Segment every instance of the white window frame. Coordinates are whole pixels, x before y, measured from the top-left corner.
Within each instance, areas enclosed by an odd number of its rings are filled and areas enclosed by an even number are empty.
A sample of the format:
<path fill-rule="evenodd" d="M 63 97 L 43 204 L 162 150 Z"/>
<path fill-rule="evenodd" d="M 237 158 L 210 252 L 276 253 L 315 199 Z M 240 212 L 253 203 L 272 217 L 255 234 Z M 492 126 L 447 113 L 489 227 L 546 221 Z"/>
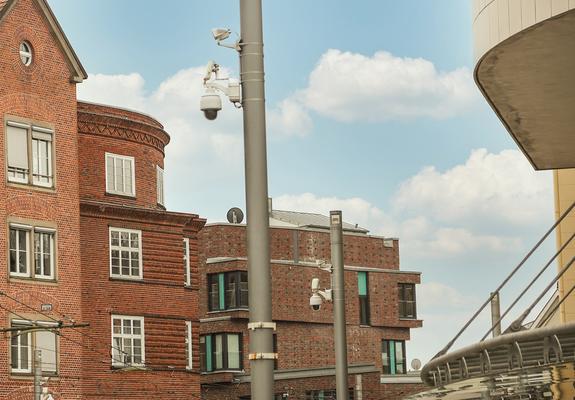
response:
<path fill-rule="evenodd" d="M 32 227 L 27 225 L 15 224 L 9 224 L 8 247 L 8 265 L 9 275 L 12 277 L 21 277 L 28 278 L 32 277 L 31 257 L 33 254 L 32 248 L 33 244 L 32 235 Z M 10 231 L 13 229 L 19 231 L 26 231 L 26 251 L 25 255 L 26 259 L 26 270 L 24 273 L 18 272 L 14 272 L 10 270 L 10 254 L 12 250 L 10 238 Z M 17 255 L 19 258 L 20 248 L 20 244 L 17 238 L 18 244 L 16 250 Z M 18 239 L 18 233 L 17 236 Z"/>
<path fill-rule="evenodd" d="M 110 277 L 129 280 L 139 280 L 143 279 L 143 264 L 142 251 L 143 253 L 142 244 L 142 231 L 140 230 L 121 228 L 113 227 L 109 227 L 109 255 Z M 138 234 L 138 246 L 137 250 L 139 254 L 138 260 L 139 264 L 139 270 L 137 276 L 131 274 L 132 267 L 130 262 L 129 268 L 130 270 L 130 275 L 123 275 L 122 273 L 121 256 L 120 259 L 120 273 L 116 275 L 113 271 L 112 258 L 112 251 L 116 250 L 120 252 L 125 251 L 131 252 L 136 249 L 130 247 L 125 247 L 121 246 L 121 233 Z M 118 232 L 120 236 L 120 245 L 112 245 L 112 232 L 114 231 Z"/>
<path fill-rule="evenodd" d="M 6 122 L 6 149 L 7 155 L 6 160 L 7 182 L 24 184 L 48 188 L 54 188 L 54 144 L 54 131 L 49 128 L 41 127 L 27 123 L 18 122 L 10 120 Z M 10 175 L 10 151 L 8 137 L 8 127 L 26 130 L 26 148 L 27 168 L 25 173 L 25 177 L 13 176 Z M 34 175 L 39 175 L 40 164 L 39 153 L 35 152 L 34 141 L 39 141 L 48 143 L 46 156 L 47 160 L 47 171 L 44 177 L 48 182 L 43 182 Z M 37 170 L 33 169 L 37 166 Z"/>
<path fill-rule="evenodd" d="M 111 355 L 112 365 L 117 367 L 134 366 L 145 366 L 145 336 L 144 317 L 139 316 L 117 315 L 112 314 L 111 317 L 110 333 L 111 331 Z M 141 363 L 135 363 L 127 364 L 123 361 L 121 361 L 114 357 L 114 348 L 116 350 L 114 338 L 120 338 L 123 344 L 124 339 L 141 339 Z M 133 330 L 133 321 L 137 320 L 140 321 L 141 332 L 139 335 L 131 334 L 125 334 L 123 331 L 119 334 L 114 333 L 114 320 L 116 319 L 121 320 L 121 330 L 123 330 L 124 322 L 122 321 L 128 320 L 132 321 L 131 325 Z M 125 351 L 123 345 L 118 351 L 123 354 Z"/>
<path fill-rule="evenodd" d="M 25 333 L 20 331 L 17 337 L 17 344 L 18 354 L 22 353 L 21 352 L 21 340 L 24 335 L 28 338 L 28 346 L 27 352 L 28 368 L 20 368 L 21 360 L 19 359 L 17 368 L 12 368 L 12 343 L 13 337 L 10 338 L 10 369 L 11 373 L 16 374 L 28 374 L 32 373 L 32 361 L 33 363 L 32 354 L 32 349 L 33 345 L 32 340 L 32 332 L 27 332 Z M 18 320 L 11 320 L 11 327 L 14 327 L 14 325 L 18 325 L 23 326 L 30 325 L 30 321 Z M 12 333 L 14 335 L 18 333 L 18 331 Z"/>
<path fill-rule="evenodd" d="M 191 280 L 190 259 L 190 255 L 189 238 L 183 238 L 184 248 L 184 254 L 183 258 L 185 270 L 185 286 L 190 286 L 191 284 Z"/>
<path fill-rule="evenodd" d="M 35 126 L 32 126 L 31 139 L 32 149 L 31 153 L 32 165 L 32 181 L 33 185 L 51 188 L 53 185 L 54 178 L 53 173 L 52 155 L 53 147 L 53 131 L 51 130 Z M 48 143 L 46 156 L 47 158 L 47 175 L 44 176 L 48 179 L 48 182 L 42 182 L 35 176 L 39 174 L 40 168 L 40 155 L 35 149 L 34 143 L 35 141 Z M 38 169 L 34 170 L 36 164 Z"/>
<path fill-rule="evenodd" d="M 186 369 L 191 370 L 193 367 L 193 349 L 192 322 L 190 321 L 185 321 L 186 325 L 186 340 L 187 358 L 187 362 Z"/>
<path fill-rule="evenodd" d="M 55 229 L 40 227 L 35 227 L 33 231 L 34 236 L 33 245 L 32 258 L 34 266 L 33 274 L 34 278 L 48 280 L 55 280 L 55 258 L 56 260 L 55 253 L 56 231 Z M 35 272 L 38 267 L 36 264 L 36 249 L 35 234 L 37 233 L 41 235 L 46 234 L 50 235 L 49 241 L 50 251 L 50 274 L 47 275 L 43 273 L 44 261 L 44 257 L 42 257 L 40 267 L 43 272 L 39 274 Z"/>
<path fill-rule="evenodd" d="M 19 53 L 21 61 L 25 66 L 29 66 L 32 64 L 33 58 L 33 52 L 31 44 L 27 41 L 22 41 L 20 44 L 19 49 Z"/>
<path fill-rule="evenodd" d="M 125 196 L 136 197 L 135 167 L 135 158 L 130 156 L 121 155 L 105 152 L 105 177 L 106 193 L 123 195 Z M 114 182 L 113 189 L 109 189 L 108 172 L 108 160 L 110 157 L 113 161 L 114 169 L 113 174 L 113 178 L 115 182 L 116 174 L 116 160 L 122 161 L 122 170 L 123 168 L 123 162 L 126 161 L 130 162 L 131 166 L 131 185 L 132 191 L 128 192 L 125 190 L 117 190 Z M 125 189 L 125 182 L 124 187 Z"/>
<path fill-rule="evenodd" d="M 31 374 L 34 369 L 34 364 L 33 349 L 37 348 L 37 334 L 41 332 L 50 332 L 54 335 L 54 349 L 39 348 L 43 353 L 47 352 L 54 352 L 54 365 L 53 369 L 43 368 L 44 372 L 50 374 L 57 374 L 59 369 L 59 349 L 57 335 L 54 331 L 52 333 L 49 328 L 57 328 L 58 326 L 57 322 L 45 321 L 35 321 L 27 320 L 13 319 L 9 322 L 12 328 L 15 325 L 26 327 L 30 327 L 34 324 L 47 329 L 39 332 L 38 330 L 18 334 L 18 349 L 20 346 L 20 338 L 25 335 L 28 337 L 28 369 L 16 368 L 12 368 L 12 360 L 10 357 L 10 371 L 14 374 Z M 11 358 L 12 337 L 10 340 L 10 356 Z M 45 363 L 45 359 L 43 356 L 42 363 Z"/>
<path fill-rule="evenodd" d="M 50 281 L 55 280 L 56 274 L 56 229 L 51 228 L 14 223 L 9 223 L 8 240 L 8 253 L 9 259 L 8 264 L 9 276 L 17 278 L 30 278 Z M 14 272 L 10 270 L 10 254 L 11 250 L 10 235 L 10 230 L 26 231 L 26 272 L 22 273 L 18 272 Z M 50 235 L 50 274 L 46 275 L 42 273 L 38 274 L 36 272 L 36 246 L 35 235 L 37 233 Z M 44 257 L 42 257 L 41 263 L 43 268 Z"/>
<path fill-rule="evenodd" d="M 6 144 L 6 164 L 7 178 L 8 182 L 20 183 L 24 184 L 28 184 L 30 179 L 30 165 L 29 148 L 28 148 L 30 125 L 28 124 L 11 121 L 6 121 L 6 130 L 5 138 Z M 27 168 L 24 177 L 20 177 L 15 174 L 14 176 L 11 176 L 10 167 L 11 169 L 10 160 L 10 136 L 9 129 L 10 127 L 27 131 L 26 132 L 26 160 Z M 13 168 L 22 169 L 22 168 L 13 166 Z"/>
<path fill-rule="evenodd" d="M 157 203 L 163 206 L 165 205 L 165 201 L 164 180 L 164 171 L 158 164 L 156 169 L 157 175 L 156 185 L 157 189 Z"/>

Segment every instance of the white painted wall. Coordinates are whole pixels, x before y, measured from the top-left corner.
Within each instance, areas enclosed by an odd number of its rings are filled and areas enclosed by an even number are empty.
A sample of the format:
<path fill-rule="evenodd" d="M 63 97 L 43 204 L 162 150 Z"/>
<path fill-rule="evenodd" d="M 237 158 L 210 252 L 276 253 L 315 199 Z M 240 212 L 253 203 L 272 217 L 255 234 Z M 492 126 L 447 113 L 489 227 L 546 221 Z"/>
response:
<path fill-rule="evenodd" d="M 575 8 L 575 0 L 472 0 L 473 4 L 472 14 L 473 16 L 474 46 L 475 60 L 477 61 L 489 50 L 507 38 L 526 28 L 551 17 Z"/>

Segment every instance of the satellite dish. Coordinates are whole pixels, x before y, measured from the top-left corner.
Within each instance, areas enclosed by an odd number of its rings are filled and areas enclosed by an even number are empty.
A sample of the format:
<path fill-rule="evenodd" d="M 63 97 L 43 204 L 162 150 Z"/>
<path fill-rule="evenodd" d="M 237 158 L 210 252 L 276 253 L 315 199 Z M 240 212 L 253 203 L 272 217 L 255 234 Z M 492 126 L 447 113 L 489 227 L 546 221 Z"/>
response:
<path fill-rule="evenodd" d="M 418 359 L 416 358 L 412 360 L 411 365 L 411 366 L 413 370 L 418 371 L 421 367 L 421 361 Z"/>
<path fill-rule="evenodd" d="M 235 224 L 239 224 L 243 221 L 244 215 L 241 209 L 235 207 L 230 209 L 227 213 L 227 219 L 229 223 Z"/>

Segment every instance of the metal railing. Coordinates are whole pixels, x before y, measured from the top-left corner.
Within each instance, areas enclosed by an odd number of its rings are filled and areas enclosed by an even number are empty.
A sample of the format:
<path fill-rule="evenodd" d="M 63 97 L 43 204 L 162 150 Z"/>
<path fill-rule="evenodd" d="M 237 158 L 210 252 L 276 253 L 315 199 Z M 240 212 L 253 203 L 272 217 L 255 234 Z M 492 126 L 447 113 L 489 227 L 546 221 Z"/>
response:
<path fill-rule="evenodd" d="M 468 328 L 494 299 L 499 296 L 501 291 L 511 280 L 539 248 L 542 244 L 555 230 L 559 225 L 571 212 L 575 207 L 575 202 L 567 208 L 519 263 L 507 276 L 503 281 L 490 295 L 486 300 L 442 350 L 433 357 L 432 361 L 445 355 Z M 548 268 L 575 238 L 575 232 L 568 239 L 552 256 L 531 280 L 527 284 L 523 290 L 517 295 L 506 309 L 501 316 L 497 316 L 493 319 L 492 324 L 480 341 L 481 342 L 485 341 L 488 336 L 501 326 L 503 320 L 540 278 Z M 545 296 L 547 292 L 551 289 L 575 262 L 574 256 L 567 264 L 565 264 L 549 283 L 518 317 L 509 326 L 504 332 L 503 335 L 521 330 L 524 322 L 527 317 Z M 558 303 L 553 306 L 543 322 L 546 323 L 569 295 L 575 290 L 575 286 L 568 291 Z"/>

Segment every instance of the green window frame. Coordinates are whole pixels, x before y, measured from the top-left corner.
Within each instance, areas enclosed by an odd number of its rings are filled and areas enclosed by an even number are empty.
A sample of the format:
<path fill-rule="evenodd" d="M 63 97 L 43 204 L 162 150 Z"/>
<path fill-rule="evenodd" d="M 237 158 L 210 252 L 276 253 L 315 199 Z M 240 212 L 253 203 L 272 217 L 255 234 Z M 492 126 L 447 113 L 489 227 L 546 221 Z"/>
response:
<path fill-rule="evenodd" d="M 287 393 L 277 393 L 273 395 L 273 400 L 285 400 L 289 398 L 289 394 Z M 247 396 L 241 396 L 240 395 L 239 400 L 251 400 L 251 396 L 249 395 L 245 395 Z"/>
<path fill-rule="evenodd" d="M 358 274 L 358 284 L 359 306 L 359 311 L 360 325 L 370 325 L 370 312 L 369 289 L 369 280 L 367 272 L 360 271 Z"/>
<path fill-rule="evenodd" d="M 321 390 L 316 390 L 306 391 L 306 395 L 305 400 L 336 400 L 337 396 L 336 395 L 336 389 L 323 389 Z M 348 400 L 354 400 L 355 391 L 353 387 L 348 389 Z"/>
<path fill-rule="evenodd" d="M 277 354 L 278 352 L 278 347 L 277 334 L 273 334 L 272 340 L 273 352 Z M 278 370 L 278 359 L 277 357 L 274 361 L 274 370 Z"/>
<path fill-rule="evenodd" d="M 232 271 L 208 275 L 208 305 L 209 311 L 220 311 L 238 309 L 248 309 L 248 284 L 247 271 Z"/>
<path fill-rule="evenodd" d="M 394 375 L 407 373 L 406 362 L 405 341 L 397 340 L 382 340 L 382 358 L 383 374 Z"/>
<path fill-rule="evenodd" d="M 215 334 L 203 335 L 200 336 L 200 370 L 205 373 L 224 370 L 231 370 L 238 371 L 243 369 L 243 346 L 242 335 L 237 333 L 213 333 Z"/>
<path fill-rule="evenodd" d="M 416 302 L 416 295 L 415 284 L 411 283 L 399 283 L 398 288 L 398 292 L 399 296 L 398 300 L 399 314 L 399 318 L 404 319 L 417 319 Z"/>

